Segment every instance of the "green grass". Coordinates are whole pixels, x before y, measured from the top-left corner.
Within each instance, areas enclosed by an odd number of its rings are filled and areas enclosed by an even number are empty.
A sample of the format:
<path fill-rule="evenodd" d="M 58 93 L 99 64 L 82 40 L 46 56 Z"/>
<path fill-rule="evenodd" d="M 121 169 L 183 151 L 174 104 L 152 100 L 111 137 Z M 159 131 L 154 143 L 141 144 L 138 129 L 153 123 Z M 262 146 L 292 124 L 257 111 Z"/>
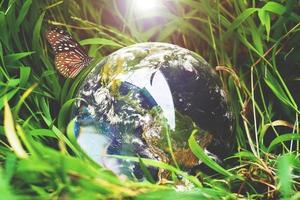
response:
<path fill-rule="evenodd" d="M 169 1 L 171 12 L 160 13 L 163 19 L 163 24 L 152 25 L 145 30 L 140 21 L 147 20 L 153 13 L 135 16 L 132 5 L 124 11 L 119 10 L 116 1 L 73 1 L 21 0 L 23 1 L 4 0 L 0 2 L 0 165 L 0 189 L 1 199 L 180 199 L 199 199 L 204 198 L 221 199 L 264 199 L 269 198 L 300 199 L 300 159 L 299 104 L 300 56 L 300 9 L 298 0 L 250 1 L 234 0 L 230 1 L 184 0 Z M 190 147 L 195 155 L 209 167 L 215 171 L 214 175 L 191 176 L 173 166 L 156 161 L 143 159 L 143 164 L 161 167 L 184 177 L 190 183 L 190 190 L 178 192 L 173 188 L 178 183 L 175 179 L 164 185 L 159 185 L 148 182 L 141 183 L 121 180 L 109 171 L 100 167 L 87 157 L 77 145 L 69 124 L 69 113 L 76 89 L 91 68 L 86 69 L 74 80 L 67 80 L 58 75 L 53 64 L 53 57 L 45 40 L 44 31 L 51 26 L 64 26 L 89 50 L 89 55 L 99 59 L 122 47 L 139 42 L 156 41 L 174 43 L 199 53 L 216 68 L 228 93 L 234 116 L 234 128 L 237 146 L 231 159 L 236 160 L 225 169 L 205 155 L 192 136 L 189 140 Z M 115 19 L 108 22 L 104 17 Z M 137 161 L 139 158 L 126 158 Z"/>

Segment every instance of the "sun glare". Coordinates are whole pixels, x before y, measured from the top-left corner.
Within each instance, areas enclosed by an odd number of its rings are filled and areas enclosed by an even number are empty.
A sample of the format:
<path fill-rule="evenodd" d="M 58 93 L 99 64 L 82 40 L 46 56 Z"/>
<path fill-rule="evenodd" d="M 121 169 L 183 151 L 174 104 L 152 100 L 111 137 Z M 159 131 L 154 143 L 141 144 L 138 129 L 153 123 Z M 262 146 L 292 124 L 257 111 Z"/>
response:
<path fill-rule="evenodd" d="M 151 12 L 149 11 L 153 12 L 156 8 L 162 7 L 161 6 L 160 4 L 162 3 L 161 0 L 134 0 L 134 2 L 133 3 L 138 12 L 148 12 L 146 11 Z"/>

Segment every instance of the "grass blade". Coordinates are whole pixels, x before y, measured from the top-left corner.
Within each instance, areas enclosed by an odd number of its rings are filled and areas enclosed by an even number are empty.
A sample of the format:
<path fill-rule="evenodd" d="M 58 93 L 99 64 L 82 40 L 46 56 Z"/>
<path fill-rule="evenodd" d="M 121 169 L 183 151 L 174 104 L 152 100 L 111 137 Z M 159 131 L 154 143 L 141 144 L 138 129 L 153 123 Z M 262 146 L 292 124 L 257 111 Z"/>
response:
<path fill-rule="evenodd" d="M 15 129 L 13 117 L 9 106 L 7 100 L 5 100 L 4 105 L 4 128 L 5 134 L 10 145 L 11 145 L 12 149 L 18 157 L 23 158 L 27 158 L 28 156 L 24 149 L 23 148 L 21 143 L 18 137 Z"/>
<path fill-rule="evenodd" d="M 190 149 L 191 149 L 195 156 L 212 169 L 219 173 L 224 175 L 225 176 L 235 176 L 227 170 L 222 167 L 210 158 L 198 144 L 195 139 L 194 136 L 197 131 L 196 129 L 191 135 L 188 141 Z"/>
<path fill-rule="evenodd" d="M 103 45 L 115 47 L 119 47 L 119 48 L 123 47 L 123 46 L 114 41 L 108 39 L 102 38 L 88 38 L 90 39 L 81 40 L 80 43 L 82 45 L 90 45 L 92 44 Z"/>

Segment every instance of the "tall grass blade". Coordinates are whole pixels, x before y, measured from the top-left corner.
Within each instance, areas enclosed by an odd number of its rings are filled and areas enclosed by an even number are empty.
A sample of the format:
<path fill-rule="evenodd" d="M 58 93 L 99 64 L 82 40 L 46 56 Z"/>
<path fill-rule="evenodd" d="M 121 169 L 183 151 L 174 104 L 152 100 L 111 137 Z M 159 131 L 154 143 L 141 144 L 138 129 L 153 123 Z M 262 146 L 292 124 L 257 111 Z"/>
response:
<path fill-rule="evenodd" d="M 4 105 L 4 128 L 5 134 L 10 145 L 17 156 L 21 158 L 27 158 L 28 156 L 26 152 L 23 148 L 21 142 L 18 137 L 15 129 L 13 117 L 9 106 L 7 100 L 5 100 Z"/>

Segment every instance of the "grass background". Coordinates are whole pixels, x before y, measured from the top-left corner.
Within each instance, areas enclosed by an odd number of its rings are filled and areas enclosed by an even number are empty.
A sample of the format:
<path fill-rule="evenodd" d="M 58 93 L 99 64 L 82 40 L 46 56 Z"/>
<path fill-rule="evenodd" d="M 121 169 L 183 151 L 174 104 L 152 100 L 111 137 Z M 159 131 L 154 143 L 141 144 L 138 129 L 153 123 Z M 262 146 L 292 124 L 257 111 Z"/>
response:
<path fill-rule="evenodd" d="M 259 1 L 225 0 L 184 0 L 164 1 L 169 12 L 135 14 L 134 7 L 129 0 L 98 1 L 70 0 L 61 1 L 35 0 L 0 0 L 0 189 L 1 199 L 178 199 L 199 199 L 203 198 L 222 199 L 300 199 L 300 161 L 299 157 L 300 141 L 299 127 L 300 77 L 300 3 L 296 0 Z M 43 33 L 51 26 L 64 27 L 89 50 L 89 55 L 101 58 L 122 47 L 139 42 L 152 41 L 168 42 L 182 46 L 200 54 L 216 68 L 228 93 L 235 120 L 234 125 L 237 147 L 232 157 L 237 161 L 224 169 L 204 155 L 202 150 L 191 135 L 189 142 L 191 148 L 195 155 L 214 170 L 215 174 L 209 175 L 190 176 L 173 166 L 149 160 L 143 160 L 143 164 L 162 167 L 182 176 L 189 182 L 189 190 L 177 192 L 174 186 L 180 181 L 175 179 L 164 185 L 159 185 L 148 182 L 141 183 L 120 180 L 110 172 L 93 163 L 77 146 L 69 122 L 69 113 L 76 89 L 90 69 L 86 69 L 74 80 L 67 80 L 58 75 L 53 64 L 53 59 Z M 126 8 L 119 5 L 127 1 Z"/>

